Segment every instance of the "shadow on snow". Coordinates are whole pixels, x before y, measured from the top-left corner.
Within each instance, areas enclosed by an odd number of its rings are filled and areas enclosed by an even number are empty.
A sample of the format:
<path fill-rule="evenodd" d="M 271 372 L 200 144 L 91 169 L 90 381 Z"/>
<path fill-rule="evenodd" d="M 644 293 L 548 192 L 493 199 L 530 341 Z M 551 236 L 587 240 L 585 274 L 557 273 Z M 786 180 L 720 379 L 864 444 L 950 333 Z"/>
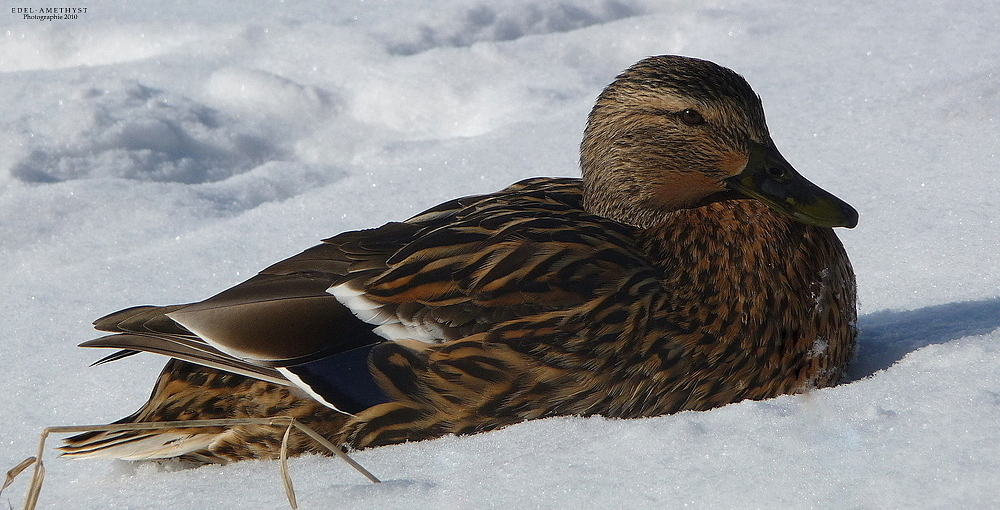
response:
<path fill-rule="evenodd" d="M 881 311 L 861 316 L 858 321 L 859 335 L 857 356 L 848 368 L 845 380 L 855 381 L 887 368 L 898 361 L 908 353 L 928 345 L 939 344 L 967 336 L 986 334 L 1000 327 L 1000 297 L 986 300 L 942 304 L 911 311 Z"/>

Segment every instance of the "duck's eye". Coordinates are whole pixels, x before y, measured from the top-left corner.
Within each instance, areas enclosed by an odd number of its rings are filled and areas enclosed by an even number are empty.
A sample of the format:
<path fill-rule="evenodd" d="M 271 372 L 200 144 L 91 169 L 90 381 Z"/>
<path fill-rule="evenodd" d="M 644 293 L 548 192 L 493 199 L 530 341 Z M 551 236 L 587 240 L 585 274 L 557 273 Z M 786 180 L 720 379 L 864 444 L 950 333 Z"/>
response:
<path fill-rule="evenodd" d="M 686 124 L 694 126 L 697 125 L 701 125 L 705 123 L 704 117 L 697 111 L 693 109 L 685 109 L 680 112 L 680 119 Z"/>

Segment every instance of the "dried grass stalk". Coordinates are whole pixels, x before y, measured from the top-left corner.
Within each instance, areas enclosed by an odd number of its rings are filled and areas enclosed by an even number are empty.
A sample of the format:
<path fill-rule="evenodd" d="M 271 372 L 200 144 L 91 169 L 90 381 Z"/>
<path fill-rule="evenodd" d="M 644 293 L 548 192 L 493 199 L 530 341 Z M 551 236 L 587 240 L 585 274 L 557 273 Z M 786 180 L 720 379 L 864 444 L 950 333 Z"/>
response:
<path fill-rule="evenodd" d="M 178 427 L 189 428 L 218 427 L 229 427 L 243 425 L 287 425 L 282 441 L 279 460 L 282 481 L 289 504 L 292 509 L 298 509 L 292 483 L 287 464 L 287 446 L 291 430 L 295 428 L 301 431 L 339 457 L 374 483 L 380 483 L 380 480 L 350 457 L 338 446 L 328 440 L 306 425 L 291 417 L 274 417 L 272 418 L 250 418 L 158 422 L 99 425 L 64 426 L 48 427 L 41 432 L 36 456 L 29 457 L 7 472 L 5 481 L 0 491 L 8 487 L 19 474 L 33 464 L 34 470 L 25 501 L 24 510 L 34 510 L 40 493 L 45 471 L 42 458 L 47 437 L 52 433 L 72 433 L 104 431 L 139 430 L 149 430 Z"/>

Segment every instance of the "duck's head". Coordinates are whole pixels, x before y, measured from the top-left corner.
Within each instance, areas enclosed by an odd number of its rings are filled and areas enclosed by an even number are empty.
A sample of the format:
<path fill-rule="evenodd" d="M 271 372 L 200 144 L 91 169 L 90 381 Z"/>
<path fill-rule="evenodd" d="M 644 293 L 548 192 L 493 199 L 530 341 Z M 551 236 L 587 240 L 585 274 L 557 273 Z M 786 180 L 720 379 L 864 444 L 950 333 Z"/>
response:
<path fill-rule="evenodd" d="M 753 198 L 803 224 L 826 227 L 855 227 L 859 215 L 851 206 L 800 176 L 778 151 L 768 133 L 761 102 L 748 83 L 735 72 L 708 61 L 678 56 L 655 56 L 640 61 L 618 76 L 600 95 L 588 119 L 581 150 L 585 206 L 591 212 L 635 226 L 652 227 L 671 211 L 698 206 L 714 200 L 739 197 Z"/>

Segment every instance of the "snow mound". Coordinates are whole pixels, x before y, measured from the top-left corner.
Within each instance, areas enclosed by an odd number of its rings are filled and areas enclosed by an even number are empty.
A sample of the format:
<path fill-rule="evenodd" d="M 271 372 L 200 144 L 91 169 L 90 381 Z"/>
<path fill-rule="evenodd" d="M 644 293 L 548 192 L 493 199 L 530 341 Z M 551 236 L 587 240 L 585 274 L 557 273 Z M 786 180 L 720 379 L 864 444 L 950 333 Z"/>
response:
<path fill-rule="evenodd" d="M 494 42 L 515 40 L 525 36 L 565 32 L 638 15 L 642 10 L 634 3 L 617 0 L 601 0 L 597 1 L 543 1 L 518 5 L 508 4 L 502 7 L 492 2 L 480 3 L 441 15 L 440 11 L 427 11 L 414 23 L 407 25 L 405 30 L 390 34 L 385 37 L 387 51 L 391 54 L 404 56 L 412 55 L 438 47 L 466 47 L 478 42 Z"/>
<path fill-rule="evenodd" d="M 11 23 L 10 30 L 0 31 L 0 71 L 16 71 L 46 69 L 60 69 L 82 66 L 104 65 L 135 61 L 172 53 L 194 42 L 204 40 L 204 29 L 190 23 L 119 25 L 88 23 L 87 15 L 82 15 L 84 23 L 66 22 L 37 22 Z M 216 37 L 228 37 L 228 33 L 224 29 L 213 32 Z M 8 11 L 4 18 L 17 18 Z M 91 12 L 91 21 L 96 14 Z"/>
<path fill-rule="evenodd" d="M 58 111 L 47 117 L 47 122 L 29 120 L 21 127 L 27 135 L 27 150 L 11 165 L 10 172 L 14 178 L 27 182 L 56 182 L 79 179 L 115 177 L 146 181 L 193 183 L 217 181 L 248 170 L 266 161 L 281 158 L 281 151 L 264 136 L 260 129 L 186 97 L 147 86 L 137 81 L 121 80 L 100 88 L 90 86 L 78 89 L 71 97 L 58 101 Z"/>
<path fill-rule="evenodd" d="M 331 92 L 314 86 L 305 86 L 280 76 L 263 71 L 236 67 L 226 67 L 213 72 L 206 86 L 209 96 L 221 106 L 244 115 L 263 117 L 295 124 L 308 120 L 319 120 L 327 117 L 339 109 L 338 101 Z"/>

